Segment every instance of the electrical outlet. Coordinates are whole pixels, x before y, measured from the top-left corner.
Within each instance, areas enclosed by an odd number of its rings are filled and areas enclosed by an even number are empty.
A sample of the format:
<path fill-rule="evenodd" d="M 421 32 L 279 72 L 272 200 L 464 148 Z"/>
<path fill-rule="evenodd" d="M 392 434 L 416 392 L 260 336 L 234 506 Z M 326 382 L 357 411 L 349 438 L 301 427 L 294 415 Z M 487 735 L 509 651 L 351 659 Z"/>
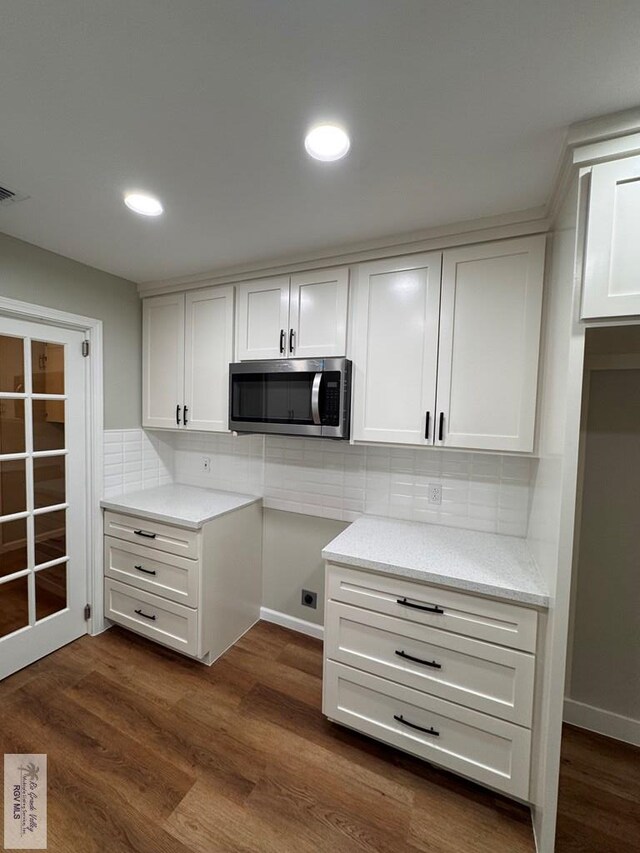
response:
<path fill-rule="evenodd" d="M 201 467 L 204 472 L 209 473 L 211 470 L 211 462 L 210 457 L 202 457 L 201 462 Z"/>
<path fill-rule="evenodd" d="M 301 596 L 301 605 L 309 607 L 316 610 L 317 607 L 317 593 L 303 589 Z"/>
<path fill-rule="evenodd" d="M 428 503 L 433 504 L 440 505 L 442 501 L 442 488 L 440 484 L 428 484 Z"/>

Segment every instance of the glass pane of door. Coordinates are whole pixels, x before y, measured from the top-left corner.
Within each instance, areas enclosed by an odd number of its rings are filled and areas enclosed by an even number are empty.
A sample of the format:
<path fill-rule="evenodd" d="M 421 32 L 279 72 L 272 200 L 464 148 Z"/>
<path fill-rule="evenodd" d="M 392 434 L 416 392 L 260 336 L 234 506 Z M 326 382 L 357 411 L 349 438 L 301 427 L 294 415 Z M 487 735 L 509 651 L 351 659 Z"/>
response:
<path fill-rule="evenodd" d="M 38 621 L 66 608 L 67 602 L 67 587 L 66 564 L 62 563 L 58 565 L 36 571 L 35 578 L 36 610 L 36 620 Z"/>
<path fill-rule="evenodd" d="M 0 392 L 8 393 L 15 392 L 24 393 L 24 342 L 22 338 L 0 335 Z"/>
<path fill-rule="evenodd" d="M 28 580 L 27 575 L 19 578 L 0 584 L 0 638 L 29 625 L 29 611 Z"/>
<path fill-rule="evenodd" d="M 24 453 L 26 449 L 25 422 L 25 399 L 0 398 L 0 454 L 11 454 Z"/>

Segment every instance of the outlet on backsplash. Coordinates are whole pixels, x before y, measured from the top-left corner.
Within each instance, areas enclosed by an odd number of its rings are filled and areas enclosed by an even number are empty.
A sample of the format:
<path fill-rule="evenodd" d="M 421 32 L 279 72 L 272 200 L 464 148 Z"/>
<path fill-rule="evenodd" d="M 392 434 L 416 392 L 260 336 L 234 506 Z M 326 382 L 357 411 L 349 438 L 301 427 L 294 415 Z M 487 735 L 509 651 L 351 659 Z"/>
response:
<path fill-rule="evenodd" d="M 201 468 L 203 472 L 210 473 L 211 469 L 211 460 L 209 456 L 205 456 L 201 458 Z"/>
<path fill-rule="evenodd" d="M 428 484 L 428 501 L 430 504 L 441 505 L 442 501 L 442 486 L 439 484 Z"/>

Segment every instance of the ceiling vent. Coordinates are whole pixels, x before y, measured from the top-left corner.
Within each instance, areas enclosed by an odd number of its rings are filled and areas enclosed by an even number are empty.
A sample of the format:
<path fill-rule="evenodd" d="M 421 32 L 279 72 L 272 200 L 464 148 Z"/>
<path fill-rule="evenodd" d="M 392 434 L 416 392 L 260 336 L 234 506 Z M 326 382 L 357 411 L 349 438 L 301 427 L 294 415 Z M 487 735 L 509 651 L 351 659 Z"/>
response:
<path fill-rule="evenodd" d="M 28 195 L 11 189 L 5 186 L 0 185 L 0 208 L 27 199 Z"/>

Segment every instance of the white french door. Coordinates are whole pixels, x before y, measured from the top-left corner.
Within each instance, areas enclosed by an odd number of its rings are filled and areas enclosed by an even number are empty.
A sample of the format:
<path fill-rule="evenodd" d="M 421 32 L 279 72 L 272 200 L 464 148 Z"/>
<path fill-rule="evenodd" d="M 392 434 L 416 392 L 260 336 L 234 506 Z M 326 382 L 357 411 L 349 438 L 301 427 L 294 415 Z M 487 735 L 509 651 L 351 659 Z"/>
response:
<path fill-rule="evenodd" d="M 84 608 L 87 602 L 87 559 L 86 536 L 87 493 L 86 480 L 87 444 L 85 425 L 85 360 L 82 355 L 83 332 L 0 317 L 0 680 L 87 632 Z"/>

